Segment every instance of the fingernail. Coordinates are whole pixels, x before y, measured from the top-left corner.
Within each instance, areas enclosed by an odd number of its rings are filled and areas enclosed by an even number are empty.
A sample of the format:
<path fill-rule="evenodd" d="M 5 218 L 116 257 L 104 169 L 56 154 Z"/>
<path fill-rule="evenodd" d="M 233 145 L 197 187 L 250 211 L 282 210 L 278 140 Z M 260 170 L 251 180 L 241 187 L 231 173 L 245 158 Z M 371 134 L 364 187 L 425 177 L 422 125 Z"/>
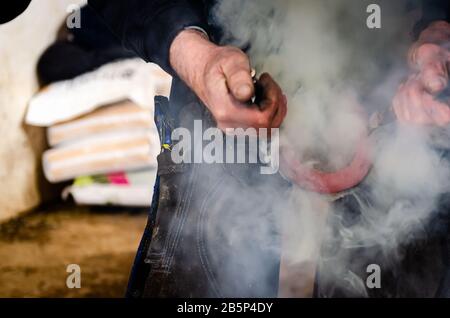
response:
<path fill-rule="evenodd" d="M 251 92 L 252 88 L 247 84 L 245 84 L 238 87 L 235 92 L 236 96 L 236 97 L 241 98 L 245 98 L 251 95 L 252 91 Z"/>
<path fill-rule="evenodd" d="M 435 78 L 431 80 L 428 81 L 428 87 L 434 92 L 440 91 L 444 89 L 445 88 L 447 84 L 445 79 L 441 77 L 439 78 Z"/>

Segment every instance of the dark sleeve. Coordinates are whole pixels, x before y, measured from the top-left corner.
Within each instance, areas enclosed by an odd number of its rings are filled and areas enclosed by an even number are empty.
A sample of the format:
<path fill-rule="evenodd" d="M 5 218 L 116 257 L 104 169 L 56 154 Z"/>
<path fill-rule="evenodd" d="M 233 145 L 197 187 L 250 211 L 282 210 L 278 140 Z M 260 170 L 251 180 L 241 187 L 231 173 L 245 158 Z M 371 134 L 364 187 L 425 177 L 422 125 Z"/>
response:
<path fill-rule="evenodd" d="M 172 74 L 174 73 L 170 66 L 169 59 L 169 50 L 172 42 L 178 33 L 188 26 L 197 26 L 202 28 L 207 31 L 208 29 L 206 11 L 203 0 L 89 0 L 88 2 L 103 19 L 126 48 L 132 50 L 147 62 L 153 62 L 159 65 L 168 72 Z"/>
<path fill-rule="evenodd" d="M 418 38 L 421 32 L 429 26 L 433 22 L 441 20 L 445 21 L 450 22 L 450 0 L 422 0 L 422 18 L 416 26 L 414 32 L 415 37 Z"/>

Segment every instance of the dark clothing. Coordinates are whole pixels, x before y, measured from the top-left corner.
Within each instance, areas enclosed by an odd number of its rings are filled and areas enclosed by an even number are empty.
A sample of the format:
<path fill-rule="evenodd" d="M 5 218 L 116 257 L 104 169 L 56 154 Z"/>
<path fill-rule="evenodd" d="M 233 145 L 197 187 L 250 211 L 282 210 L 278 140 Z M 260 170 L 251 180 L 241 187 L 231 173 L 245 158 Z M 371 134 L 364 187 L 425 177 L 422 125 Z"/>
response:
<path fill-rule="evenodd" d="M 141 243 L 131 277 L 127 296 L 133 297 L 277 297 L 278 287 L 281 241 L 278 228 L 279 211 L 273 203 L 283 201 L 280 197 L 288 185 L 279 175 L 260 175 L 259 165 L 231 164 L 176 164 L 171 161 L 171 152 L 163 151 L 158 158 L 158 180 L 148 225 Z M 203 119 L 204 124 L 211 121 L 205 114 L 203 105 L 198 102 L 194 95 L 189 94 L 191 101 L 182 108 L 183 127 L 188 127 L 192 118 Z M 160 121 L 167 118 L 168 104 L 166 98 L 157 98 L 155 115 L 162 142 L 166 139 L 171 130 L 170 121 Z"/>
<path fill-rule="evenodd" d="M 156 63 L 172 74 L 168 56 L 170 45 L 177 34 L 187 26 L 199 26 L 206 30 L 217 43 L 220 37 L 220 30 L 210 20 L 210 12 L 217 0 L 90 0 L 89 4 L 102 16 L 114 32 L 119 36 L 125 47 L 134 51 L 145 60 Z M 450 5 L 448 0 L 422 0 L 421 4 L 424 13 L 415 30 L 416 35 L 433 21 L 450 19 Z"/>
<path fill-rule="evenodd" d="M 224 296 L 261 297 L 273 297 L 277 295 L 278 287 L 280 241 L 277 221 L 280 215 L 272 202 L 283 202 L 275 198 L 283 195 L 290 185 L 279 176 L 263 176 L 256 172 L 259 166 L 231 165 L 173 164 L 167 151 L 159 156 L 157 190 L 148 225 L 141 243 L 130 280 L 128 297 L 220 297 Z M 221 31 L 210 20 L 210 11 L 216 1 L 186 0 L 89 0 L 89 4 L 96 10 L 122 42 L 125 47 L 132 50 L 145 60 L 157 63 L 174 77 L 169 105 L 163 100 L 157 101 L 157 124 L 166 128 L 161 131 L 163 141 L 167 140 L 167 132 L 178 127 L 186 127 L 192 131 L 194 120 L 199 119 L 210 126 L 214 126 L 211 114 L 187 86 L 176 75 L 169 64 L 169 48 L 176 35 L 186 27 L 197 26 L 206 30 L 214 42 L 219 42 Z M 435 1 L 423 0 L 425 12 L 415 31 L 420 32 L 431 21 L 450 17 L 448 0 Z M 320 297 L 337 295 L 331 292 L 327 293 L 318 292 Z"/>
<path fill-rule="evenodd" d="M 330 298 L 356 297 L 387 298 L 413 298 L 450 297 L 450 193 L 444 193 L 438 198 L 418 195 L 413 198 L 403 198 L 383 196 L 382 202 L 376 200 L 375 190 L 371 187 L 371 179 L 376 177 L 376 173 L 368 176 L 364 182 L 335 202 L 333 213 L 328 220 L 332 232 L 322 247 L 322 258 L 318 267 L 315 296 Z M 387 229 L 382 235 L 378 233 L 374 241 L 370 234 L 386 228 L 378 225 L 389 218 L 388 210 L 401 201 L 420 206 L 420 202 L 432 202 L 437 201 L 433 211 L 424 206 L 423 211 L 429 211 L 426 215 L 409 220 L 403 224 L 403 219 L 395 225 L 395 230 Z M 375 153 L 381 153 L 384 142 L 376 144 L 376 139 L 385 140 L 396 134 L 397 125 L 391 124 L 378 129 L 372 136 L 376 149 Z M 450 166 L 450 143 L 446 141 L 433 142 L 431 137 L 430 144 L 442 161 Z M 366 281 L 369 275 L 367 268 L 373 264 L 380 266 L 380 288 L 368 288 Z M 447 136 L 448 132 L 435 128 L 435 136 Z M 386 184 L 383 193 L 399 193 Z M 369 213 L 362 212 L 372 208 L 378 214 L 375 218 Z"/>
<path fill-rule="evenodd" d="M 176 35 L 187 26 L 199 26 L 209 31 L 207 18 L 210 7 L 214 1 L 192 0 L 154 0 L 150 1 L 146 0 L 95 0 L 89 2 L 105 20 L 111 28 L 115 34 L 119 36 L 124 46 L 135 51 L 141 57 L 146 61 L 154 62 L 170 73 L 172 73 L 168 59 L 169 48 Z"/>
<path fill-rule="evenodd" d="M 431 23 L 439 20 L 450 21 L 450 1 L 446 0 L 422 0 L 422 8 L 423 14 L 421 19 L 418 23 L 415 28 L 415 35 L 418 36 L 422 30 L 423 30 Z"/>
<path fill-rule="evenodd" d="M 38 61 L 37 70 L 38 77 L 41 86 L 45 86 L 54 82 L 65 80 L 72 79 L 82 74 L 92 71 L 105 64 L 117 60 L 135 57 L 138 56 L 134 52 L 124 48 L 121 43 L 98 16 L 92 8 L 88 6 L 81 7 L 80 15 L 81 27 L 69 29 L 64 25 L 57 41 L 47 48 Z"/>

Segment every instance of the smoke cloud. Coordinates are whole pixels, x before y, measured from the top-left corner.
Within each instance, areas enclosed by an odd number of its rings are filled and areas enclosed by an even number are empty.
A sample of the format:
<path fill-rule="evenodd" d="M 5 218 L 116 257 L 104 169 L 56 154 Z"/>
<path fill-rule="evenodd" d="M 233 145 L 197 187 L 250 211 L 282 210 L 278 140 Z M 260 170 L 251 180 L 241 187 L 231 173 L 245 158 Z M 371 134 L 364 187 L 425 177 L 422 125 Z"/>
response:
<path fill-rule="evenodd" d="M 382 9 L 382 28 L 373 30 L 366 27 L 367 8 L 373 1 L 329 0 L 227 0 L 218 2 L 211 19 L 225 30 L 223 43 L 249 48 L 248 53 L 257 72 L 268 72 L 275 78 L 288 96 L 289 112 L 282 130 L 282 143 L 295 150 L 303 161 L 312 166 L 333 170 L 341 168 L 348 164 L 358 140 L 374 114 L 384 114 L 390 111 L 392 99 L 401 79 L 407 74 L 406 53 L 412 42 L 411 30 L 418 17 L 418 10 L 406 10 L 415 1 L 376 1 Z M 344 224 L 342 207 L 334 203 L 345 194 L 332 197 L 311 193 L 294 187 L 288 197 L 279 203 L 283 210 L 283 258 L 282 283 L 296 281 L 296 286 L 283 288 L 280 295 L 309 295 L 322 245 L 321 260 L 333 260 L 333 266 L 322 268 L 321 279 L 332 285 L 337 285 L 337 276 L 359 296 L 367 296 L 364 280 L 350 270 L 350 264 L 365 262 L 375 255 L 367 255 L 367 259 L 352 259 L 348 251 L 353 248 L 366 248 L 368 252 L 373 245 L 382 246 L 382 252 L 394 261 L 401 258 L 400 247 L 420 237 L 424 224 L 430 221 L 440 195 L 448 190 L 449 171 L 448 165 L 436 150 L 428 129 L 393 124 L 379 127 L 370 136 L 373 146 L 373 168 L 361 187 L 346 192 L 358 205 L 358 223 Z M 447 133 L 440 131 L 441 140 L 450 140 Z M 301 275 L 295 276 L 295 268 L 300 268 Z"/>

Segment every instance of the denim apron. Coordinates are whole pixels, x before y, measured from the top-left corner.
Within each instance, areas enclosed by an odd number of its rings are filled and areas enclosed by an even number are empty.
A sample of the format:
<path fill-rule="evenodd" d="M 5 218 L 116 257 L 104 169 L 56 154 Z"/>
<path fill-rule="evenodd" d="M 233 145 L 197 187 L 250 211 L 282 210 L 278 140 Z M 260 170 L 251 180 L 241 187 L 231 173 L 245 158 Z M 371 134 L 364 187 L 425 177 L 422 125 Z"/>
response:
<path fill-rule="evenodd" d="M 279 210 L 276 206 L 290 185 L 279 175 L 261 175 L 259 164 L 238 164 L 174 163 L 171 156 L 172 141 L 170 135 L 175 128 L 183 127 L 192 132 L 194 120 L 202 120 L 204 128 L 214 127 L 214 121 L 204 105 L 198 99 L 179 79 L 174 79 L 170 102 L 164 98 L 156 98 L 155 117 L 163 147 L 158 159 L 158 174 L 147 226 L 136 257 L 129 284 L 127 297 L 276 297 L 278 293 L 278 283 L 280 256 Z"/>

